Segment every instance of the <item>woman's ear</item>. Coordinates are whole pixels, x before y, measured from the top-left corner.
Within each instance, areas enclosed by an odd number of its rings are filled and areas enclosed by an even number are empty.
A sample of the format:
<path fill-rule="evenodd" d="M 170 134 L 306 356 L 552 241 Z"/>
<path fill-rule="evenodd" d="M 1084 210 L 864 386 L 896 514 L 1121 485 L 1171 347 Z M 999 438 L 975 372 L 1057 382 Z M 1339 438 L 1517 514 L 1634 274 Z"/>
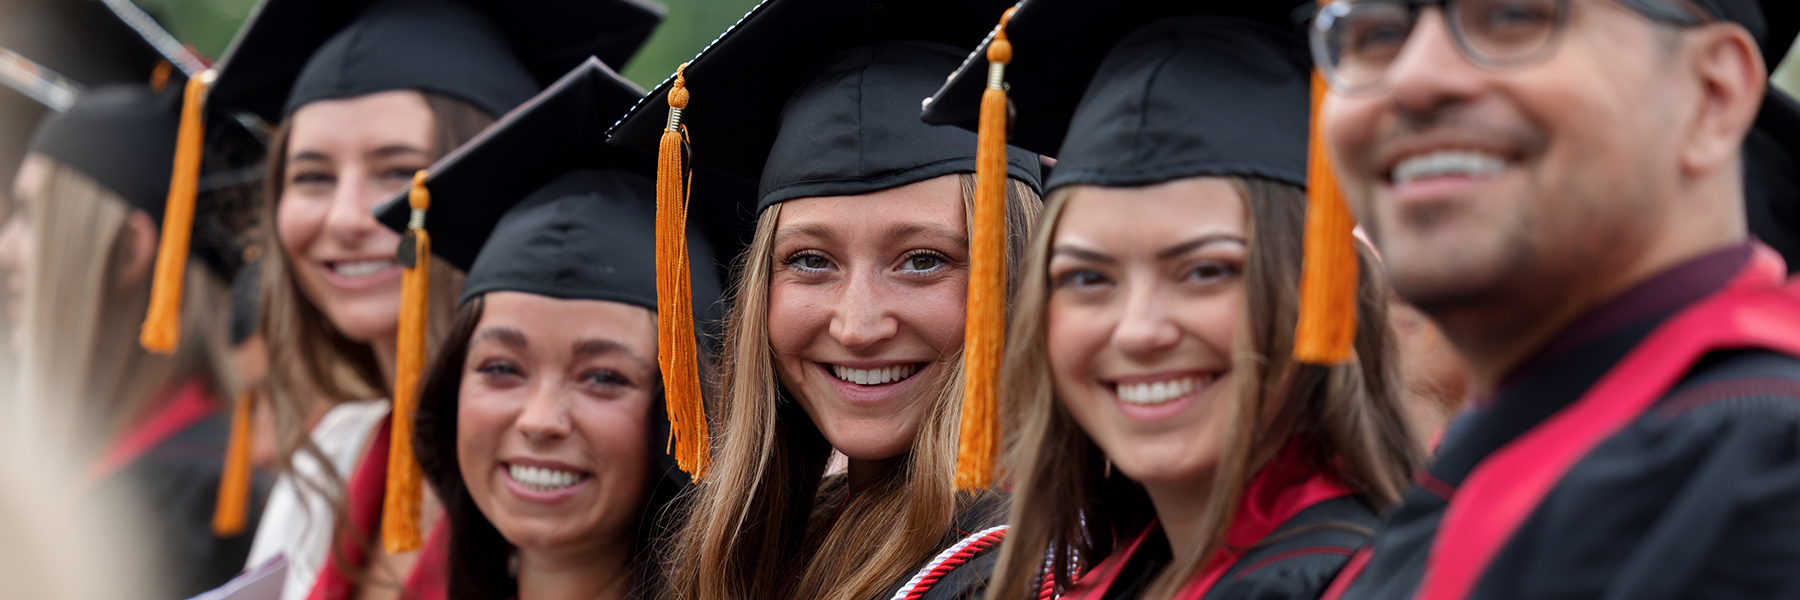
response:
<path fill-rule="evenodd" d="M 129 213 L 121 230 L 121 234 L 117 243 L 121 246 L 120 259 L 120 268 L 117 273 L 119 289 L 128 289 L 146 281 L 154 264 L 159 243 L 160 232 L 158 226 L 146 212 L 133 209 Z"/>

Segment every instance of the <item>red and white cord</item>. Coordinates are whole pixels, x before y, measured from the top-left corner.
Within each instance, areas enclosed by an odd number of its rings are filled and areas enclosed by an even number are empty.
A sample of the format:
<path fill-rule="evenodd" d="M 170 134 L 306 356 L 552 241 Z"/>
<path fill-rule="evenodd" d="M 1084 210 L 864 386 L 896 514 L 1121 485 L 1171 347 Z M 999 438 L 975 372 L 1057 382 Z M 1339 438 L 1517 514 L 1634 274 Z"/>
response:
<path fill-rule="evenodd" d="M 1008 525 L 999 525 L 967 536 L 943 551 L 935 557 L 895 593 L 891 600 L 918 600 L 945 576 L 959 567 L 997 545 L 1005 536 Z"/>

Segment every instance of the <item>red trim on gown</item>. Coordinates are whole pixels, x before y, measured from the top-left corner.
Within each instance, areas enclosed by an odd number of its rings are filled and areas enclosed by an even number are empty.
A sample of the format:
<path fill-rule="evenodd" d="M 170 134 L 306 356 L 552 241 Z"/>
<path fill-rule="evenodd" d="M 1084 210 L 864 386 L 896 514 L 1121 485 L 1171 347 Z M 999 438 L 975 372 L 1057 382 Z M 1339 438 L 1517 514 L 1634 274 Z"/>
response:
<path fill-rule="evenodd" d="M 1179 600 L 1196 600 L 1203 597 L 1247 551 L 1304 510 L 1320 503 L 1352 495 L 1353 491 L 1334 476 L 1307 464 L 1305 446 L 1299 443 L 1290 443 L 1276 460 L 1261 470 L 1247 487 L 1225 536 L 1224 544 L 1174 597 Z M 1130 543 L 1104 559 L 1092 569 L 1063 597 L 1072 600 L 1102 599 L 1149 533 L 1161 525 L 1154 521 Z"/>
<path fill-rule="evenodd" d="M 91 465 L 84 477 L 85 484 L 96 485 L 133 463 L 150 451 L 177 434 L 213 415 L 217 410 L 218 403 L 207 393 L 206 385 L 200 379 L 192 379 L 179 387 L 162 407 L 129 428 Z"/>
<path fill-rule="evenodd" d="M 367 450 L 359 461 L 347 486 L 346 510 L 348 523 L 363 539 L 373 541 L 378 537 L 386 485 L 391 423 L 391 417 L 384 417 L 378 425 Z M 402 598 L 409 600 L 444 600 L 447 596 L 447 552 L 448 536 L 445 523 L 440 519 L 431 529 L 402 588 Z M 357 583 L 347 571 L 362 572 L 368 565 L 368 558 L 363 547 L 346 535 L 340 534 L 334 538 L 332 553 L 321 570 L 309 595 L 308 600 L 348 600 L 354 597 Z M 346 560 L 352 568 L 347 570 L 339 559 Z"/>

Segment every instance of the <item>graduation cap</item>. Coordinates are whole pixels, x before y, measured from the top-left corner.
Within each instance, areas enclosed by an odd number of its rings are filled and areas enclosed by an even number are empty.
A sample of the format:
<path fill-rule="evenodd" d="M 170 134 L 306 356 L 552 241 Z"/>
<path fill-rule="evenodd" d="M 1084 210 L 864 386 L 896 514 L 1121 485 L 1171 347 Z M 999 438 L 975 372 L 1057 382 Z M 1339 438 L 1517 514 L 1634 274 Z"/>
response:
<path fill-rule="evenodd" d="M 702 238 L 680 240 L 700 263 L 698 270 L 684 264 L 677 275 L 687 279 L 693 294 L 673 308 L 658 304 L 657 281 L 675 275 L 658 267 L 653 164 L 643 155 L 606 146 L 604 133 L 612 121 L 641 98 L 643 92 L 597 60 L 591 58 L 537 97 L 416 177 L 411 192 L 376 209 L 382 223 L 407 234 L 399 255 L 406 268 L 402 302 L 425 296 L 428 254 L 434 253 L 467 272 L 462 300 L 495 291 L 517 291 L 553 297 L 615 301 L 657 310 L 660 321 L 686 320 L 691 333 L 694 303 L 710 311 L 721 290 L 709 243 Z M 418 468 L 410 444 L 419 366 L 408 356 L 423 357 L 423 310 L 403 310 L 395 393 L 394 440 L 404 440 L 390 454 L 388 506 L 384 513 L 384 537 L 397 520 L 416 519 L 418 488 L 395 475 Z M 669 400 L 666 413 L 674 426 L 674 460 L 686 460 L 706 438 L 683 437 L 690 427 L 704 427 L 704 409 L 695 394 L 692 405 Z M 698 358 L 690 338 L 686 355 L 661 338 L 657 356 L 667 383 L 671 373 L 695 372 Z"/>
<path fill-rule="evenodd" d="M 765 0 L 644 99 L 613 128 L 609 142 L 658 154 L 658 211 L 675 215 L 658 228 L 666 238 L 677 234 L 687 200 L 683 182 L 688 167 L 700 167 L 758 183 L 756 211 L 794 198 L 867 194 L 949 174 L 977 172 L 980 156 L 987 156 L 991 168 L 1004 173 L 990 189 L 977 193 L 971 249 L 975 264 L 989 267 L 972 275 L 966 362 L 998 364 L 998 337 L 1004 321 L 1004 242 L 1005 178 L 1017 179 L 1039 190 L 1038 156 L 1003 144 L 981 150 L 974 135 L 951 128 L 933 128 L 915 119 L 918 103 L 934 89 L 1010 4 L 1008 0 Z M 659 258 L 659 264 L 684 265 L 677 246 L 664 243 L 672 252 Z M 692 335 L 677 329 L 663 331 L 665 339 L 686 339 Z M 683 298 L 685 291 L 665 286 L 664 298 Z M 995 334 L 984 336 L 972 332 L 978 322 Z M 977 380 L 969 388 L 991 392 L 993 387 Z M 965 403 L 965 412 L 977 405 L 991 411 L 992 403 Z M 699 476 L 707 461 L 703 455 L 696 462 Z M 663 322 L 663 326 L 680 328 L 681 322 Z"/>
<path fill-rule="evenodd" d="M 936 125 L 953 125 L 979 133 L 983 147 L 1009 142 L 1029 150 L 1057 156 L 1048 188 L 1070 185 L 1139 186 L 1194 176 L 1249 176 L 1305 187 L 1307 179 L 1308 58 L 1303 38 L 1293 31 L 1290 17 L 1299 0 L 1246 0 L 1204 3 L 1145 0 L 1112 3 L 1103 12 L 1080 0 L 1027 0 L 1011 11 L 924 106 L 922 121 Z M 1343 253 L 1351 270 L 1331 273 L 1349 282 L 1341 302 L 1350 312 L 1344 327 L 1354 327 L 1355 258 L 1347 209 L 1340 220 Z M 995 446 L 972 443 L 966 434 L 957 476 L 991 474 Z M 970 414 L 966 398 L 963 430 L 998 430 L 997 418 Z M 1000 183 L 997 170 L 978 172 L 978 187 Z M 992 374 L 967 373 L 969 381 L 991 380 Z M 1341 333 L 1346 357 L 1353 330 Z M 1317 284 L 1302 283 L 1303 295 L 1321 289 Z"/>
<path fill-rule="evenodd" d="M 207 100 L 251 111 L 274 124 L 306 102 L 400 89 L 425 90 L 459 98 L 497 116 L 510 110 L 592 54 L 616 68 L 630 58 L 663 18 L 660 7 L 637 0 L 263 0 L 221 60 L 221 74 Z"/>

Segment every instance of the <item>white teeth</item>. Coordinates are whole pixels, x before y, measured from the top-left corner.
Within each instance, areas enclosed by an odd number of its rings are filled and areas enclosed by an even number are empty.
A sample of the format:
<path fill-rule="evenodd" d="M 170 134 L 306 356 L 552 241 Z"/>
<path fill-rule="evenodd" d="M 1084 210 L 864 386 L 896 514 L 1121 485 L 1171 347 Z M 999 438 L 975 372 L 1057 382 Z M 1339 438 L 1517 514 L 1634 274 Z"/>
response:
<path fill-rule="evenodd" d="M 368 260 L 367 261 L 345 262 L 336 263 L 332 267 L 333 272 L 342 277 L 352 278 L 373 275 L 396 265 L 396 260 Z"/>
<path fill-rule="evenodd" d="M 508 464 L 510 477 L 527 488 L 539 491 L 551 491 L 569 487 L 580 481 L 583 476 L 579 473 L 554 469 Z"/>
<path fill-rule="evenodd" d="M 1214 377 L 1192 377 L 1151 383 L 1121 384 L 1117 386 L 1117 395 L 1120 400 L 1131 404 L 1144 405 L 1160 404 L 1186 396 L 1210 383 Z"/>
<path fill-rule="evenodd" d="M 842 380 L 860 385 L 880 385 L 906 379 L 916 372 L 920 367 L 916 364 L 908 364 L 872 369 L 855 369 L 831 364 L 831 370 L 836 377 Z"/>
<path fill-rule="evenodd" d="M 1392 183 L 1398 185 L 1421 179 L 1445 176 L 1480 177 L 1499 173 L 1505 166 L 1505 160 L 1491 154 L 1475 151 L 1442 150 L 1406 158 L 1395 166 L 1391 177 Z"/>

